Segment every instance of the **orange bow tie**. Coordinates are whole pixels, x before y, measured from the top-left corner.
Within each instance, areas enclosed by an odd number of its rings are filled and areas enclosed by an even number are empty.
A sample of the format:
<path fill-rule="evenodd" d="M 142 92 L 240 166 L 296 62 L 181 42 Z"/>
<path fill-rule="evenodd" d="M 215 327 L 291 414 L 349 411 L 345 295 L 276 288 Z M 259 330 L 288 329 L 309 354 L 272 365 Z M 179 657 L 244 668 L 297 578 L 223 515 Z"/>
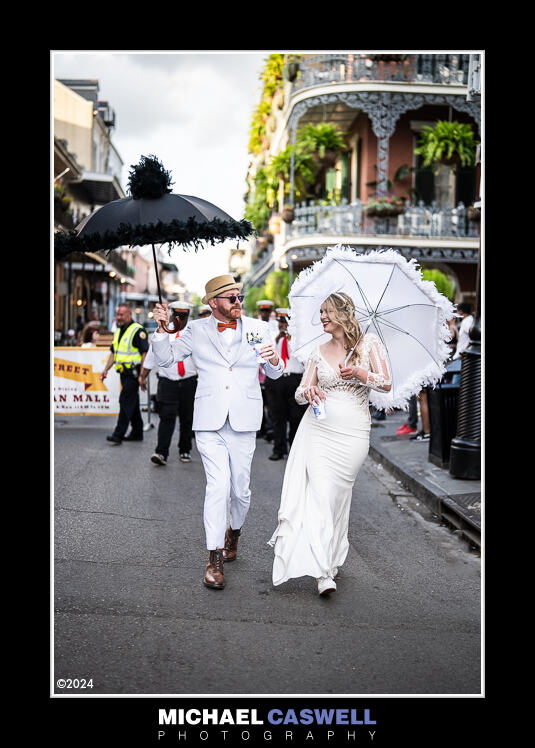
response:
<path fill-rule="evenodd" d="M 228 323 L 218 323 L 218 331 L 221 332 L 227 328 L 236 329 L 237 325 L 237 320 L 234 320 Z"/>

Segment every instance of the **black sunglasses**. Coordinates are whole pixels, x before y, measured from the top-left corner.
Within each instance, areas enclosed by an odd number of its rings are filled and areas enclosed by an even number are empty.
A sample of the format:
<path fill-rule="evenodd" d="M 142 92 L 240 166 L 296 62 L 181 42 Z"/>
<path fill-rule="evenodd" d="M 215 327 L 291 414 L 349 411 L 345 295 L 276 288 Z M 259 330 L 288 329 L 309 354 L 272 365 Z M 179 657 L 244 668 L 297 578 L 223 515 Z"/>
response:
<path fill-rule="evenodd" d="M 189 311 L 179 311 L 173 310 L 174 316 L 179 317 L 177 318 L 183 319 L 187 318 L 189 314 Z"/>
<path fill-rule="evenodd" d="M 238 294 L 240 295 L 220 296 L 214 297 L 217 298 L 226 299 L 230 301 L 231 304 L 236 303 L 234 302 L 238 299 L 240 303 L 242 303 L 244 298 L 244 294 Z"/>

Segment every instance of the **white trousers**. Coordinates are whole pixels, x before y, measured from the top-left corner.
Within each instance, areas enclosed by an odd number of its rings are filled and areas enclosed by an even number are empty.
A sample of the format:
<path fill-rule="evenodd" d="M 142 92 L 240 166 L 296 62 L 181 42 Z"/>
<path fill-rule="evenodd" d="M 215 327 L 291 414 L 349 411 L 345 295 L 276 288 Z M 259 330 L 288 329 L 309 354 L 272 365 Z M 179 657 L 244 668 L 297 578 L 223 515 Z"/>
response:
<path fill-rule="evenodd" d="M 222 428 L 216 431 L 195 431 L 195 442 L 203 463 L 207 481 L 204 508 L 204 520 L 207 549 L 212 550 L 223 547 L 226 529 L 229 523 L 233 529 L 241 529 L 249 508 L 251 492 L 249 488 L 251 465 L 256 445 L 256 431 L 237 432 L 232 429 L 227 418 Z"/>

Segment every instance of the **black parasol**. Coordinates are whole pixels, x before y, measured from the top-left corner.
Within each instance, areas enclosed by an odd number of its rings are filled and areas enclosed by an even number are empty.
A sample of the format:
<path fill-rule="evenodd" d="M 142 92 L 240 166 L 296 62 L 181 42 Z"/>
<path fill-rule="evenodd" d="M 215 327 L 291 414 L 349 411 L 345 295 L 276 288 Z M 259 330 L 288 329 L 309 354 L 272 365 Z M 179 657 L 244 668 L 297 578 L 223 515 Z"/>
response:
<path fill-rule="evenodd" d="M 152 245 L 158 292 L 161 304 L 162 298 L 154 245 L 158 243 L 168 243 L 170 252 L 174 244 L 197 249 L 206 241 L 212 244 L 233 238 L 244 239 L 254 232 L 252 225 L 246 220 L 237 221 L 225 212 L 211 203 L 195 196 L 172 194 L 170 175 L 155 155 L 140 158 L 140 163 L 131 167 L 128 184 L 129 196 L 106 204 L 82 220 L 73 231 L 56 233 L 54 237 L 54 251 L 57 258 L 62 259 L 72 252 L 92 252 L 102 250 L 111 250 L 121 245 L 138 246 Z M 169 332 L 177 332 L 168 327 L 161 325 Z"/>

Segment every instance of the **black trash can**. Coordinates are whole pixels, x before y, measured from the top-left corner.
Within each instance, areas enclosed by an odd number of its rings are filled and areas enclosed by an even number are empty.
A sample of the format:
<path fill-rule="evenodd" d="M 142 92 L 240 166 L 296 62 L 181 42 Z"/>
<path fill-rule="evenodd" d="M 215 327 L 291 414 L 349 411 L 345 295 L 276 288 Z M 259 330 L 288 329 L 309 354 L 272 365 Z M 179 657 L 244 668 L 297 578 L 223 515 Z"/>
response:
<path fill-rule="evenodd" d="M 460 383 L 438 383 L 434 389 L 427 388 L 428 403 L 430 424 L 430 439 L 428 460 L 441 468 L 449 468 L 449 463 L 451 442 L 456 433 Z"/>

